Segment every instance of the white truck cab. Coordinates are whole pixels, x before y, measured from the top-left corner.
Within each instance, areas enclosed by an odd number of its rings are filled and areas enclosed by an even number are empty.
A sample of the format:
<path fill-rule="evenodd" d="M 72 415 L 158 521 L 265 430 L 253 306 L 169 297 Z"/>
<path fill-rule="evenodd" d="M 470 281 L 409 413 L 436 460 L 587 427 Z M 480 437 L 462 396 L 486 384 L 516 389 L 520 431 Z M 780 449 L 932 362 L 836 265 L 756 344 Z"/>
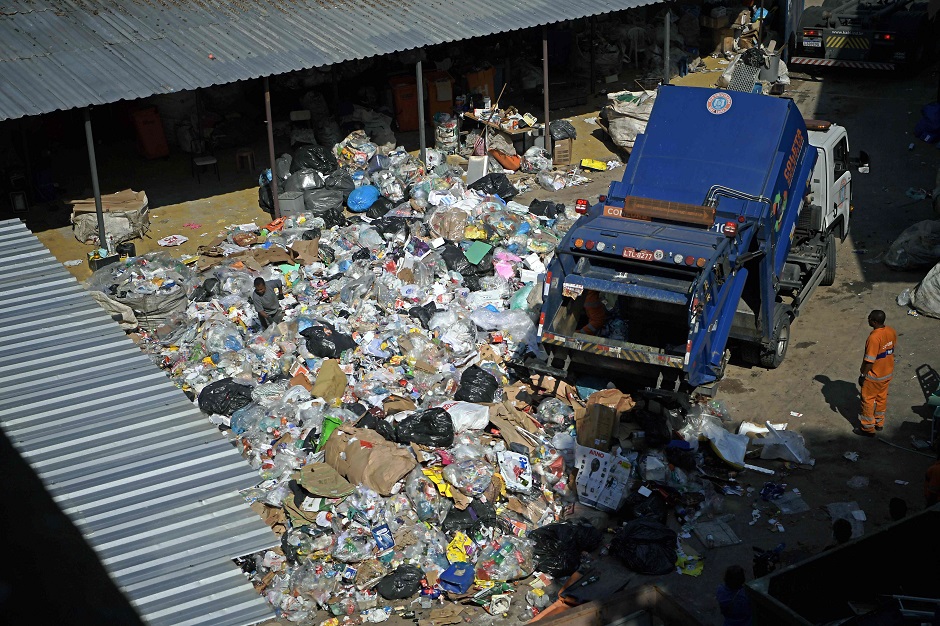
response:
<path fill-rule="evenodd" d="M 811 197 L 808 204 L 819 208 L 819 214 L 813 216 L 813 229 L 828 235 L 836 236 L 843 241 L 848 234 L 850 213 L 852 209 L 852 178 L 848 136 L 845 128 L 837 124 L 819 120 L 806 120 L 810 145 L 816 148 L 818 155 L 817 162 L 813 170 L 810 188 Z M 861 159 L 866 162 L 860 166 L 860 172 L 867 173 L 867 158 L 863 155 Z"/>

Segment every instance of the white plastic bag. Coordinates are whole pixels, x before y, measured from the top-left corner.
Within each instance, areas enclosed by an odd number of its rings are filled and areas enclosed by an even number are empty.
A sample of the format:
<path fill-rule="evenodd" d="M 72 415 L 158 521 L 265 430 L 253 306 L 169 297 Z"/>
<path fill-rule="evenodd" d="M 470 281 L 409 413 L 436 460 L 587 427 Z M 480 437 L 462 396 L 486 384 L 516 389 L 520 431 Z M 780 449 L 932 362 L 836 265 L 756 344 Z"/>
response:
<path fill-rule="evenodd" d="M 489 422 L 489 408 L 484 405 L 461 401 L 451 401 L 438 405 L 439 408 L 443 408 L 451 417 L 454 425 L 455 432 L 460 433 L 469 430 L 480 430 L 486 427 Z"/>

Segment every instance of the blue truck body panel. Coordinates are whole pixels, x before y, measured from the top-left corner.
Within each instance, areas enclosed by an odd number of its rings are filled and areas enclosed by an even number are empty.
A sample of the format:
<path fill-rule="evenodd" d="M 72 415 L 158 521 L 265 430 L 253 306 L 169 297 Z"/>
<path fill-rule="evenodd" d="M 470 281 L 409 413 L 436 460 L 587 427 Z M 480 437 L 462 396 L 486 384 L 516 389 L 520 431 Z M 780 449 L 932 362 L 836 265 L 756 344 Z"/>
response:
<path fill-rule="evenodd" d="M 648 345 L 648 359 L 636 351 L 644 337 L 629 337 L 631 360 L 662 366 L 664 354 L 672 367 L 682 366 L 689 385 L 706 385 L 718 378 L 734 315 L 748 280 L 759 281 L 760 303 L 759 322 L 764 340 L 770 340 L 777 297 L 777 284 L 788 255 L 816 158 L 802 116 L 793 102 L 760 95 L 701 88 L 665 86 L 659 90 L 645 133 L 638 137 L 621 181 L 612 184 L 605 202 L 591 207 L 562 239 L 547 276 L 539 334 L 546 346 L 588 345 L 593 352 L 610 356 L 617 342 L 574 335 L 571 321 L 561 330 L 555 316 L 587 289 L 626 298 L 635 321 L 650 326 L 649 316 L 660 316 L 661 345 Z M 639 216 L 630 208 L 651 200 L 666 213 Z M 697 221 L 687 216 L 705 205 L 714 209 L 714 222 L 708 210 Z M 677 307 L 653 312 L 641 302 L 645 300 Z M 677 206 L 681 213 L 669 213 Z"/>

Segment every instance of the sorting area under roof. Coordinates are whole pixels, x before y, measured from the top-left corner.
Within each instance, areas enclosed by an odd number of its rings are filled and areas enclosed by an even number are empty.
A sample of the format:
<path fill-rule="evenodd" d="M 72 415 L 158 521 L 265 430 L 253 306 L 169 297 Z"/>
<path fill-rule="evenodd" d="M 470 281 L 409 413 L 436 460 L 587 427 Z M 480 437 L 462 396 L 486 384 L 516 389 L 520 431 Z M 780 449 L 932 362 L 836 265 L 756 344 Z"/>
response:
<path fill-rule="evenodd" d="M 343 0 L 6 0 L 0 10 L 0 120 L 201 88 L 306 69 L 444 43 L 598 15 L 650 4 L 652 0 L 485 0 L 458 3 L 447 0 L 358 2 Z"/>
<path fill-rule="evenodd" d="M 0 332 L 0 428 L 43 482 L 55 502 L 80 531 L 116 584 L 147 623 L 180 626 L 187 624 L 255 624 L 273 616 L 268 604 L 255 590 L 231 559 L 276 545 L 280 541 L 236 491 L 258 483 L 258 474 L 136 345 L 19 220 L 0 220 Z"/>

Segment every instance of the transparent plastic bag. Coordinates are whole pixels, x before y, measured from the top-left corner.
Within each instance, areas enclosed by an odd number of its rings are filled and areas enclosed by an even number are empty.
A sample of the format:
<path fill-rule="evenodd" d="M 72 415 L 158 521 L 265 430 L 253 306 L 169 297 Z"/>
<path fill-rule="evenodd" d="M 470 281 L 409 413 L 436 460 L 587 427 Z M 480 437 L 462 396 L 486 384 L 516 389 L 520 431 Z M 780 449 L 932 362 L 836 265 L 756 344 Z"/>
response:
<path fill-rule="evenodd" d="M 533 570 L 533 553 L 534 543 L 529 540 L 511 536 L 505 536 L 500 539 L 492 542 L 481 553 L 476 563 L 476 578 L 488 581 L 509 581 L 523 578 L 531 574 Z"/>
<path fill-rule="evenodd" d="M 494 471 L 492 465 L 485 461 L 477 459 L 469 459 L 447 466 L 443 471 L 443 475 L 446 481 L 468 496 L 474 497 L 483 493 L 489 486 L 492 481 Z"/>
<path fill-rule="evenodd" d="M 353 563 L 362 561 L 371 557 L 376 547 L 374 538 L 370 530 L 358 525 L 354 525 L 345 531 L 339 534 L 332 554 L 334 559 L 346 563 Z"/>
<path fill-rule="evenodd" d="M 405 479 L 405 492 L 413 506 L 419 520 L 440 523 L 450 508 L 450 501 L 441 495 L 433 481 L 424 474 L 421 467 L 416 467 Z"/>

